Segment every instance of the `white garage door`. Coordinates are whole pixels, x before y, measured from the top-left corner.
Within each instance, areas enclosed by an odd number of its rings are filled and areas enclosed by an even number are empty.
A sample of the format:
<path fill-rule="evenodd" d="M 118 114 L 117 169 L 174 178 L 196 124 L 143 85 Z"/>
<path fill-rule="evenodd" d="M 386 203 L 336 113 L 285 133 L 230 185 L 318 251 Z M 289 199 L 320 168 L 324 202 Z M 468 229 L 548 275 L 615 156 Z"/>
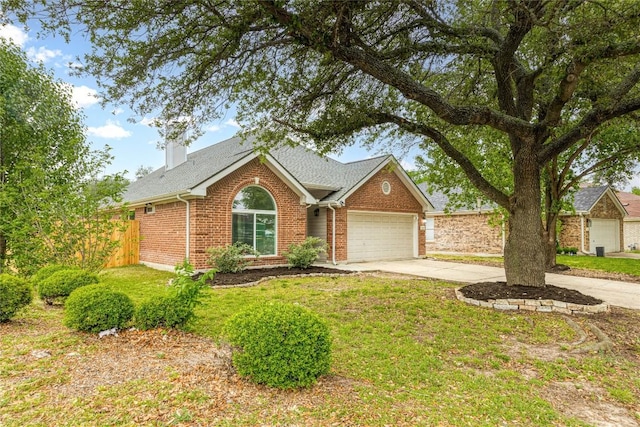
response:
<path fill-rule="evenodd" d="M 591 219 L 590 238 L 590 249 L 592 253 L 596 252 L 596 247 L 601 246 L 605 247 L 605 252 L 619 252 L 620 250 L 619 237 L 620 239 L 619 230 L 619 225 L 618 220 L 612 219 Z"/>
<path fill-rule="evenodd" d="M 349 262 L 409 258 L 417 256 L 417 216 L 412 214 L 365 213 L 361 212 L 349 212 L 347 222 L 347 257 Z"/>

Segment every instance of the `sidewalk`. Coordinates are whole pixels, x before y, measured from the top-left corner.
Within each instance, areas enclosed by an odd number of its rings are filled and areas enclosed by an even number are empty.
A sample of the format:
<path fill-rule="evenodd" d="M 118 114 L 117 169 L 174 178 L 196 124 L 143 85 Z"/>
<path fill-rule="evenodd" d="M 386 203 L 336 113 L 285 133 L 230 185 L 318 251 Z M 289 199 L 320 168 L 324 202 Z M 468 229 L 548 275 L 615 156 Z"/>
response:
<path fill-rule="evenodd" d="M 472 283 L 490 281 L 505 281 L 504 268 L 421 259 L 408 260 L 368 262 L 339 265 L 331 267 L 352 271 L 380 271 L 396 273 L 463 283 Z M 640 309 L 640 284 L 617 281 L 547 273 L 546 280 L 548 284 L 577 290 L 583 293 L 603 300 L 611 305 L 633 309 Z"/>

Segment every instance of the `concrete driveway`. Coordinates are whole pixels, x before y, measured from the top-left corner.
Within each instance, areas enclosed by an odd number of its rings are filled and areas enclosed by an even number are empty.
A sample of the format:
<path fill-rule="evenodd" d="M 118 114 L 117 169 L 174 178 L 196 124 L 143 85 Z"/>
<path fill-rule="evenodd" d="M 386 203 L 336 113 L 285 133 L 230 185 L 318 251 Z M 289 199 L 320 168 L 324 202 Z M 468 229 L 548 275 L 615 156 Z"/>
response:
<path fill-rule="evenodd" d="M 504 268 L 421 259 L 411 259 L 409 260 L 366 262 L 341 265 L 331 267 L 352 271 L 380 271 L 396 273 L 463 283 L 472 283 L 490 281 L 505 281 Z M 600 299 L 612 305 L 632 309 L 640 309 L 640 284 L 617 281 L 547 273 L 546 278 L 548 284 L 577 290 L 583 293 Z"/>

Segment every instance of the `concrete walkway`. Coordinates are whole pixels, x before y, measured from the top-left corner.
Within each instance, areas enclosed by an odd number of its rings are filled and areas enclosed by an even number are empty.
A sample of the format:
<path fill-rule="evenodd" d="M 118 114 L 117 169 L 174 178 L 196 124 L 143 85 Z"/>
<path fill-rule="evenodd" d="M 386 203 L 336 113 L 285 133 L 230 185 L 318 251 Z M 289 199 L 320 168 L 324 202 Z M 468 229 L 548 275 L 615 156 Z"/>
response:
<path fill-rule="evenodd" d="M 331 267 L 352 271 L 380 271 L 396 273 L 463 283 L 472 283 L 490 281 L 505 281 L 504 268 L 421 259 L 412 259 L 410 260 L 387 261 L 356 263 L 340 265 Z M 548 284 L 577 290 L 583 293 L 600 299 L 614 306 L 635 309 L 640 309 L 640 284 L 617 281 L 547 273 L 546 280 Z"/>

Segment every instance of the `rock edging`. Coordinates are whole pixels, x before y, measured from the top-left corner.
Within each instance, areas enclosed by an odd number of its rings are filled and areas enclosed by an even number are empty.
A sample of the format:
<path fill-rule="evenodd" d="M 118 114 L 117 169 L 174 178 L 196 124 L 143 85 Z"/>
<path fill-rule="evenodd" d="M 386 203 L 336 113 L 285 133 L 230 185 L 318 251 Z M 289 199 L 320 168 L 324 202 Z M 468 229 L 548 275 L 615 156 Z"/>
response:
<path fill-rule="evenodd" d="M 529 299 L 491 299 L 488 301 L 477 300 L 472 298 L 465 297 L 460 290 L 462 288 L 457 288 L 455 292 L 457 299 L 461 301 L 472 305 L 506 311 L 511 310 L 519 310 L 543 312 L 555 312 L 565 314 L 592 314 L 605 312 L 609 312 L 609 305 L 605 302 L 595 305 L 588 305 L 569 303 L 555 300 L 543 299 L 539 300 Z"/>

